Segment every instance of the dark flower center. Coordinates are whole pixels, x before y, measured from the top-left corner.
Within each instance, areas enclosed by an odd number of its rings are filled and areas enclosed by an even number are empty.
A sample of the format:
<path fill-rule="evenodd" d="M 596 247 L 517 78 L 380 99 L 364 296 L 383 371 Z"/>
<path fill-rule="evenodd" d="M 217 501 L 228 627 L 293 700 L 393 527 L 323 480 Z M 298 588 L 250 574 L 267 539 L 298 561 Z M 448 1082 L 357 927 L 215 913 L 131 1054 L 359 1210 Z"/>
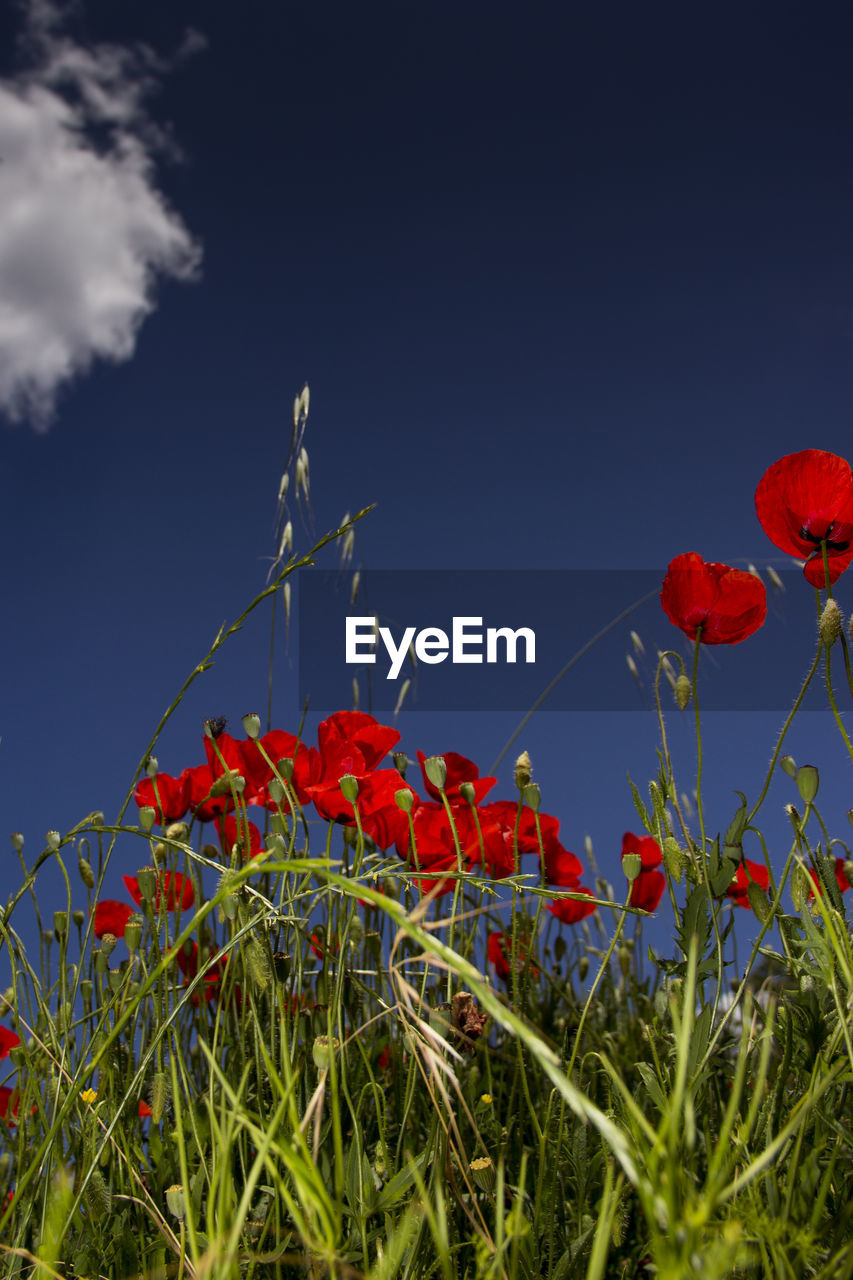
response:
<path fill-rule="evenodd" d="M 832 541 L 829 536 L 835 526 L 835 522 L 831 522 L 823 536 L 818 536 L 803 526 L 800 531 L 800 536 L 805 540 L 819 547 L 821 543 L 825 541 L 828 551 L 841 553 L 849 549 L 850 545 L 849 540 L 841 541 Z"/>

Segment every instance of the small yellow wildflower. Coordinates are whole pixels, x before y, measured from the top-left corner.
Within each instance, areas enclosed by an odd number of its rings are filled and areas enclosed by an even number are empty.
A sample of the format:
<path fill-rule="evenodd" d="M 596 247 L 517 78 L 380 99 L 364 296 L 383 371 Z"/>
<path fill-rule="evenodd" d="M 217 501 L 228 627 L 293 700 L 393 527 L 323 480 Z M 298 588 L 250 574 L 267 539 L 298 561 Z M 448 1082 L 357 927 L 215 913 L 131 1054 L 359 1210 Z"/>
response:
<path fill-rule="evenodd" d="M 491 1095 L 488 1093 L 484 1093 L 481 1097 L 480 1101 L 482 1105 L 486 1106 L 491 1105 L 493 1100 Z"/>
<path fill-rule="evenodd" d="M 81 1101 L 90 1104 L 94 1103 L 98 1095 L 96 1090 L 90 1088 L 81 1092 L 80 1097 Z"/>

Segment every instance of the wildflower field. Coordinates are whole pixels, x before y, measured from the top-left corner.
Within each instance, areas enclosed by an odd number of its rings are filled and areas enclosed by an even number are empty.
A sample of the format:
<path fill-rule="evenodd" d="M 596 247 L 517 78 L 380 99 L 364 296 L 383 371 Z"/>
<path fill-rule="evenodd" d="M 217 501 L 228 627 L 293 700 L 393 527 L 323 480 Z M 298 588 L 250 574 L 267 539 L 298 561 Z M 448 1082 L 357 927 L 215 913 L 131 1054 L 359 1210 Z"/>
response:
<path fill-rule="evenodd" d="M 0 951 L 12 977 L 0 1000 L 0 1273 L 9 1277 L 348 1278 L 419 1280 L 783 1277 L 853 1277 L 853 945 L 843 897 L 853 880 L 845 800 L 821 794 L 819 770 L 788 755 L 786 739 L 811 685 L 822 681 L 842 752 L 850 757 L 851 641 L 833 589 L 853 560 L 853 473 L 844 458 L 810 448 L 772 463 L 757 486 L 756 513 L 772 545 L 804 563 L 800 609 L 814 611 L 815 655 L 769 753 L 764 789 L 717 814 L 703 805 L 701 647 L 746 643 L 766 620 L 766 589 L 761 577 L 676 548 L 659 594 L 667 618 L 693 643 L 692 667 L 675 649 L 660 654 L 654 683 L 660 739 L 648 746 L 653 775 L 632 787 L 636 822 L 601 877 L 576 854 L 563 798 L 542 796 L 527 752 L 519 754 L 509 795 L 456 747 L 430 757 L 364 710 L 339 710 L 305 738 L 298 718 L 279 728 L 249 713 L 236 733 L 210 719 L 182 761 L 156 759 L 156 739 L 184 696 L 180 691 L 142 754 L 136 786 L 114 821 L 98 811 L 36 852 L 12 835 L 21 876 L 0 910 Z M 216 650 L 264 604 L 289 612 L 289 579 L 326 545 L 353 538 L 351 519 L 302 556 L 294 553 L 287 492 L 307 489 L 307 389 L 294 405 L 294 445 L 281 488 L 278 553 L 269 584 L 190 675 L 201 677 Z M 782 774 L 787 788 L 788 848 L 769 847 L 762 832 L 771 782 Z M 695 721 L 697 772 L 686 778 L 670 752 L 666 722 L 676 716 Z M 39 913 L 39 875 L 61 874 L 66 904 L 46 921 Z M 671 919 L 670 949 L 657 956 L 642 938 L 648 913 Z M 752 914 L 754 944 L 735 961 L 732 942 L 740 913 Z M 19 917 L 35 913 L 41 954 L 27 954 Z M 120 855 L 125 896 L 112 900 L 102 885 Z M 628 787 L 616 762 L 613 788 Z"/>

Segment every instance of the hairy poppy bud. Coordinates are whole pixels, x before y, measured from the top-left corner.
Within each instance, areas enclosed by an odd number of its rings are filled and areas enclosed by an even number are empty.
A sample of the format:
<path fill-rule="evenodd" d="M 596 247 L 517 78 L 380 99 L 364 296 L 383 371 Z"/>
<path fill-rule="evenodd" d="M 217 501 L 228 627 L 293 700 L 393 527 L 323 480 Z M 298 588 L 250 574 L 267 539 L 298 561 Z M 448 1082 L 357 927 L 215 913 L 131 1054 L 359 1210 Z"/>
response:
<path fill-rule="evenodd" d="M 168 839 L 181 842 L 185 842 L 189 834 L 189 827 L 185 822 L 179 821 L 169 825 L 166 830 L 166 835 Z"/>
<path fill-rule="evenodd" d="M 797 772 L 796 762 L 792 756 L 788 755 L 780 757 L 779 764 L 783 771 L 791 778 L 796 778 Z"/>
<path fill-rule="evenodd" d="M 841 634 L 842 626 L 842 616 L 838 605 L 834 599 L 829 599 L 824 608 L 819 621 L 819 636 L 822 643 L 828 648 L 832 646 Z"/>
<path fill-rule="evenodd" d="M 12 845 L 16 852 L 21 852 L 24 844 L 24 835 L 18 832 L 14 832 L 10 837 Z"/>
<path fill-rule="evenodd" d="M 531 760 L 528 752 L 525 750 L 518 757 L 515 763 L 514 772 L 514 778 L 515 784 L 519 791 L 523 792 L 524 788 L 531 782 L 532 777 Z"/>
<path fill-rule="evenodd" d="M 78 859 L 78 870 L 80 877 L 86 888 L 90 890 L 94 887 L 95 879 L 92 867 L 88 861 L 81 855 Z"/>
<path fill-rule="evenodd" d="M 157 757 L 153 756 L 148 756 L 145 762 L 145 770 L 148 777 L 153 778 L 157 775 L 159 768 L 159 763 Z"/>
<path fill-rule="evenodd" d="M 690 678 L 682 672 L 676 679 L 675 688 L 675 699 L 679 710 L 684 711 L 687 707 L 690 701 L 692 690 Z"/>

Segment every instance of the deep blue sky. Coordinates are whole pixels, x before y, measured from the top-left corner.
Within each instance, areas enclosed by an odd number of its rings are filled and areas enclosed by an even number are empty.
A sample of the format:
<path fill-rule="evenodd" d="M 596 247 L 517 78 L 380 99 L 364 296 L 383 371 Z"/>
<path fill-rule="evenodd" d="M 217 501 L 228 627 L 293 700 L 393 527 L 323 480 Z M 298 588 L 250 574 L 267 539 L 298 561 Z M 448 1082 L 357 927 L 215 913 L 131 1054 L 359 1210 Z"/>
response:
<path fill-rule="evenodd" d="M 325 532 L 348 510 L 379 504 L 358 529 L 356 559 L 371 568 L 659 568 L 686 549 L 729 563 L 785 563 L 757 525 L 752 496 L 764 469 L 781 454 L 812 446 L 850 456 L 853 373 L 852 20 L 845 6 L 656 6 L 297 4 L 85 0 L 63 29 L 79 50 L 146 43 L 166 59 L 193 28 L 207 45 L 161 75 L 147 114 L 181 148 L 182 160 L 156 155 L 151 181 L 204 253 L 196 283 L 163 281 L 130 360 L 94 365 L 60 392 L 48 431 L 5 420 L 0 425 L 3 620 L 0 642 L 0 803 L 6 830 L 23 829 L 33 856 L 47 828 L 65 829 L 95 806 L 114 814 L 157 719 L 224 619 L 232 619 L 264 584 L 293 396 L 307 378 L 313 395 L 308 434 L 316 531 Z M 636 822 L 624 773 L 644 783 L 656 770 L 654 725 L 647 715 L 540 715 L 525 733 L 547 809 L 560 815 L 564 842 L 579 852 L 589 832 L 601 866 L 616 877 L 619 836 Z M 223 653 L 174 719 L 157 752 L 169 772 L 202 760 L 200 720 L 265 706 L 268 636 L 265 612 Z M 755 795 L 780 717 L 751 715 L 709 721 L 708 779 L 717 828 L 727 823 L 733 786 Z M 518 717 L 408 714 L 399 720 L 408 752 L 457 749 L 488 768 Z M 849 768 L 824 723 L 809 717 L 791 742 L 794 752 L 826 767 L 827 808 L 837 834 L 849 802 Z M 39 60 L 15 40 L 24 18 L 8 8 L 0 19 L 0 74 L 15 85 Z M 295 680 L 282 650 L 276 673 L 276 724 L 296 729 Z M 774 810 L 793 795 L 781 786 Z M 297 521 L 297 546 L 311 545 Z"/>

